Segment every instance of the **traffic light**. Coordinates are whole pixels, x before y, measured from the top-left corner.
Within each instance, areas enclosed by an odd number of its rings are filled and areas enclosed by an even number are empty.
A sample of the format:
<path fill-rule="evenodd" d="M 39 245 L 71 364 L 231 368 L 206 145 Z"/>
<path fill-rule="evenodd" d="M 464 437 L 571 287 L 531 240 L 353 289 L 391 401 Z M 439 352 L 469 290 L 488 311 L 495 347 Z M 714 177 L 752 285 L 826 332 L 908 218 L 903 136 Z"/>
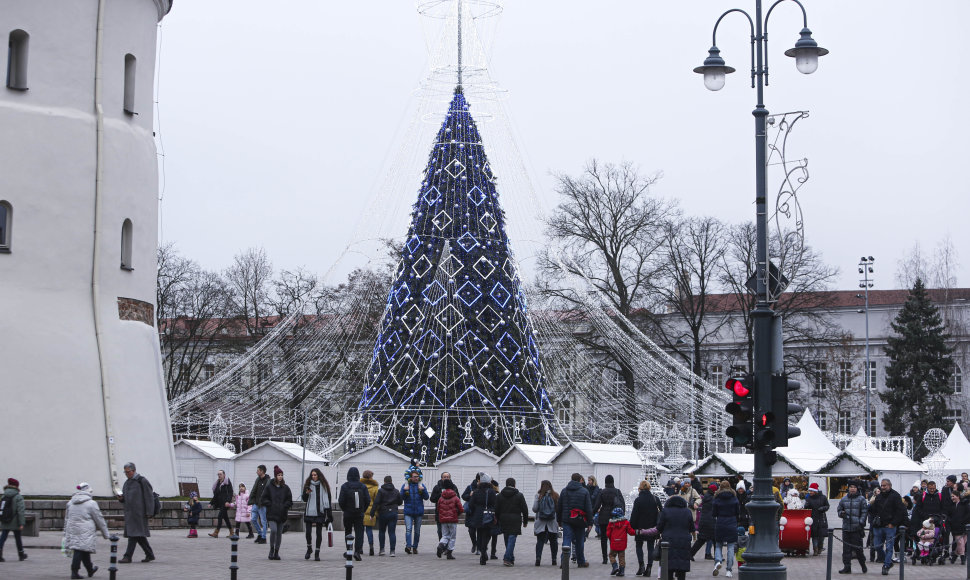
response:
<path fill-rule="evenodd" d="M 788 425 L 788 417 L 792 415 L 800 415 L 805 411 L 803 406 L 789 402 L 790 393 L 798 392 L 801 387 L 800 382 L 789 378 L 784 375 L 772 376 L 771 391 L 771 404 L 770 411 L 762 418 L 762 422 L 766 424 L 765 429 L 770 429 L 770 435 L 766 434 L 768 440 L 764 443 L 772 448 L 787 446 L 790 438 L 798 437 L 800 433 L 800 428 Z"/>
<path fill-rule="evenodd" d="M 749 374 L 739 377 L 733 377 L 727 380 L 725 386 L 732 394 L 733 400 L 725 408 L 728 413 L 732 415 L 732 425 L 726 429 L 726 433 L 733 441 L 734 445 L 752 448 L 754 427 L 753 421 L 754 415 L 754 376 Z"/>

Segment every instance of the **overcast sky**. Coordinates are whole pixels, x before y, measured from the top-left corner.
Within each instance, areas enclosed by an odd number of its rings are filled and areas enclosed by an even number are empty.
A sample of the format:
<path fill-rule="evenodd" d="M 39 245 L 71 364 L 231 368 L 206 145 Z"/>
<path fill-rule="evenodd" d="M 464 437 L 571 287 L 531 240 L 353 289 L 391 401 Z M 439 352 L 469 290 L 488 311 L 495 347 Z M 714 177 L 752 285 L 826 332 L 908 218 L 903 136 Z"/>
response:
<path fill-rule="evenodd" d="M 405 140 L 419 84 L 428 69 L 427 28 L 410 0 L 340 3 L 327 0 L 206 0 L 177 2 L 161 25 L 157 119 L 163 162 L 162 238 L 208 268 L 222 269 L 244 247 L 263 246 L 278 268 L 305 267 L 323 274 L 372 217 L 365 213 Z M 770 81 L 765 100 L 770 112 L 810 110 L 790 137 L 789 155 L 808 158 L 811 177 L 800 192 L 807 242 L 841 270 L 837 289 L 856 289 L 859 256 L 876 257 L 876 289 L 894 288 L 897 260 L 917 242 L 929 253 L 947 235 L 960 253 L 959 284 L 970 285 L 970 194 L 966 143 L 970 121 L 964 106 L 970 79 L 964 72 L 970 1 L 949 0 L 920 4 L 895 0 L 804 0 L 814 38 L 830 51 L 813 75 L 801 75 L 783 53 L 797 40 L 802 18 L 795 3 L 782 3 L 771 16 L 769 49 Z M 692 68 L 701 64 L 710 45 L 712 26 L 722 11 L 736 6 L 753 11 L 755 3 L 700 0 L 691 2 L 507 0 L 500 18 L 484 23 L 491 45 L 490 76 L 507 91 L 504 106 L 541 210 L 549 211 L 557 202 L 551 172 L 579 173 L 588 159 L 635 162 L 645 173 L 663 172 L 655 193 L 680 200 L 684 212 L 738 222 L 754 218 L 754 93 L 748 79 L 749 31 L 744 18 L 733 14 L 722 23 L 717 42 L 727 63 L 738 69 L 721 92 L 708 92 Z M 420 180 L 406 171 L 394 227 L 405 233 L 408 207 L 416 197 Z M 530 261 L 530 245 L 511 232 L 522 262 Z M 523 205 L 504 197 L 508 212 Z M 423 166 L 428 142 L 417 157 Z"/>

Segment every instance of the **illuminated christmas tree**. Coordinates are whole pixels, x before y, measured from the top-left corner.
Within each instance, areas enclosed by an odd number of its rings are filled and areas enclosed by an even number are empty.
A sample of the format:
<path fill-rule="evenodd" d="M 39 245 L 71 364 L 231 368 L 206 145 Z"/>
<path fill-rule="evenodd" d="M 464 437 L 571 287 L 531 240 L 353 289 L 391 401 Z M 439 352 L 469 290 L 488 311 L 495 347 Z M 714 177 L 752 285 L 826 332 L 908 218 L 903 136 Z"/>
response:
<path fill-rule="evenodd" d="M 475 445 L 501 454 L 514 442 L 541 444 L 550 442 L 547 426 L 552 419 L 552 409 L 545 390 L 538 349 L 505 228 L 505 218 L 480 135 L 459 84 L 434 143 L 413 210 L 395 281 L 390 290 L 359 409 L 367 420 L 377 420 L 385 430 L 385 444 L 409 456 L 431 463 Z"/>

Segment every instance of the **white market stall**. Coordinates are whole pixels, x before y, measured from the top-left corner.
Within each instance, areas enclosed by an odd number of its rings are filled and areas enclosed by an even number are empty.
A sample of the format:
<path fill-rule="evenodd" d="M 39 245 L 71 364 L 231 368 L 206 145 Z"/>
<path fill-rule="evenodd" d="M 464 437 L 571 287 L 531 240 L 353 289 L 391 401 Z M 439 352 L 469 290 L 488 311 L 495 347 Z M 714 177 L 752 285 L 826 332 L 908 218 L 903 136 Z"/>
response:
<path fill-rule="evenodd" d="M 790 439 L 788 446 L 777 448 L 776 452 L 801 473 L 808 476 L 809 483 L 819 483 L 821 493 L 827 493 L 827 478 L 816 475 L 820 469 L 841 452 L 825 435 L 807 409 L 797 424 L 802 433 L 798 437 Z"/>
<path fill-rule="evenodd" d="M 889 479 L 896 490 L 904 493 L 910 489 L 914 480 L 922 478 L 925 473 L 925 468 L 900 452 L 880 450 L 874 446 L 861 429 L 847 447 L 818 470 L 817 474 L 821 476 L 847 478 L 873 475 L 880 479 Z M 836 491 L 829 489 L 830 499 Z"/>
<path fill-rule="evenodd" d="M 564 488 L 568 483 L 572 474 L 578 472 L 585 477 L 591 474 L 595 476 L 600 487 L 605 487 L 605 475 L 613 475 L 616 488 L 620 489 L 626 497 L 627 492 L 637 487 L 644 476 L 644 462 L 635 448 L 630 445 L 617 445 L 574 441 L 567 444 L 551 459 L 553 487 L 558 490 Z M 651 469 L 662 472 L 668 472 L 666 468 L 651 464 Z"/>
<path fill-rule="evenodd" d="M 943 468 L 943 472 L 947 475 L 953 474 L 959 478 L 961 473 L 966 472 L 970 472 L 970 443 L 960 427 L 959 423 L 955 423 L 939 452 L 947 460 Z M 936 483 L 942 485 L 940 481 Z"/>
<path fill-rule="evenodd" d="M 442 472 L 449 472 L 452 480 L 459 489 L 459 494 L 473 481 L 479 472 L 485 472 L 493 478 L 498 478 L 499 488 L 504 487 L 506 475 L 499 476 L 497 465 L 499 458 L 493 454 L 478 447 L 472 447 L 438 462 L 434 469 L 430 470 L 422 469 L 425 473 L 425 481 L 429 483 L 429 490 L 439 479 Z"/>
<path fill-rule="evenodd" d="M 256 479 L 256 467 L 262 464 L 266 466 L 268 475 L 273 478 L 274 466 L 278 466 L 284 471 L 284 479 L 297 496 L 302 485 L 301 474 L 303 478 L 307 477 L 311 469 L 315 467 L 321 469 L 333 489 L 335 489 L 335 470 L 328 467 L 326 459 L 296 443 L 268 440 L 238 454 L 234 460 L 235 483 L 245 483 L 250 490 Z M 305 470 L 302 468 L 305 454 Z"/>
<path fill-rule="evenodd" d="M 339 483 L 345 482 L 348 469 L 356 466 L 361 474 L 366 470 L 371 470 L 374 474 L 374 478 L 379 484 L 383 484 L 383 477 L 390 475 L 395 485 L 399 487 L 403 484 L 405 470 L 410 466 L 410 458 L 386 446 L 376 443 L 344 455 L 334 462 L 335 468 L 339 472 L 338 479 Z M 431 473 L 435 470 L 422 469 L 426 485 L 430 480 L 429 492 L 437 476 Z"/>
<path fill-rule="evenodd" d="M 497 468 L 503 477 L 512 477 L 516 479 L 518 489 L 524 494 L 531 510 L 531 503 L 543 479 L 553 481 L 553 467 L 551 463 L 552 458 L 562 450 L 562 446 L 533 445 L 528 444 L 514 444 L 498 459 Z M 554 487 L 557 491 L 562 488 L 554 481 Z"/>
<path fill-rule="evenodd" d="M 733 476 L 742 476 L 746 479 L 752 480 L 754 471 L 754 454 L 728 453 L 717 452 L 702 460 L 694 471 L 697 478 L 727 478 Z M 801 470 L 779 453 L 777 462 L 772 466 L 772 475 L 776 477 L 801 475 Z"/>
<path fill-rule="evenodd" d="M 174 444 L 174 452 L 176 460 L 176 472 L 181 488 L 183 484 L 197 484 L 200 495 L 207 498 L 211 496 L 211 488 L 217 477 L 217 470 L 223 470 L 230 479 L 234 481 L 234 459 L 236 455 L 224 446 L 207 440 L 181 439 Z"/>

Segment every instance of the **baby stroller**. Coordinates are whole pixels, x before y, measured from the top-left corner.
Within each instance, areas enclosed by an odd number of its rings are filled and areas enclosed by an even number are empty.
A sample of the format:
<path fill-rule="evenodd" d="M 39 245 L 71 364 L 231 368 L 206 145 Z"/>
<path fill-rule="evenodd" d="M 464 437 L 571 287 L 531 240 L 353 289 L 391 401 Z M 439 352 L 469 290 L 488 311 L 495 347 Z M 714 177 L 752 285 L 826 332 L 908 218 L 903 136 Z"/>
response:
<path fill-rule="evenodd" d="M 918 560 L 922 565 L 944 564 L 949 556 L 949 541 L 944 541 L 944 536 L 948 537 L 946 525 L 946 519 L 944 515 L 934 514 L 926 518 L 932 523 L 935 534 L 932 541 L 928 546 L 924 546 L 916 539 L 911 557 L 911 561 L 914 566 Z"/>

